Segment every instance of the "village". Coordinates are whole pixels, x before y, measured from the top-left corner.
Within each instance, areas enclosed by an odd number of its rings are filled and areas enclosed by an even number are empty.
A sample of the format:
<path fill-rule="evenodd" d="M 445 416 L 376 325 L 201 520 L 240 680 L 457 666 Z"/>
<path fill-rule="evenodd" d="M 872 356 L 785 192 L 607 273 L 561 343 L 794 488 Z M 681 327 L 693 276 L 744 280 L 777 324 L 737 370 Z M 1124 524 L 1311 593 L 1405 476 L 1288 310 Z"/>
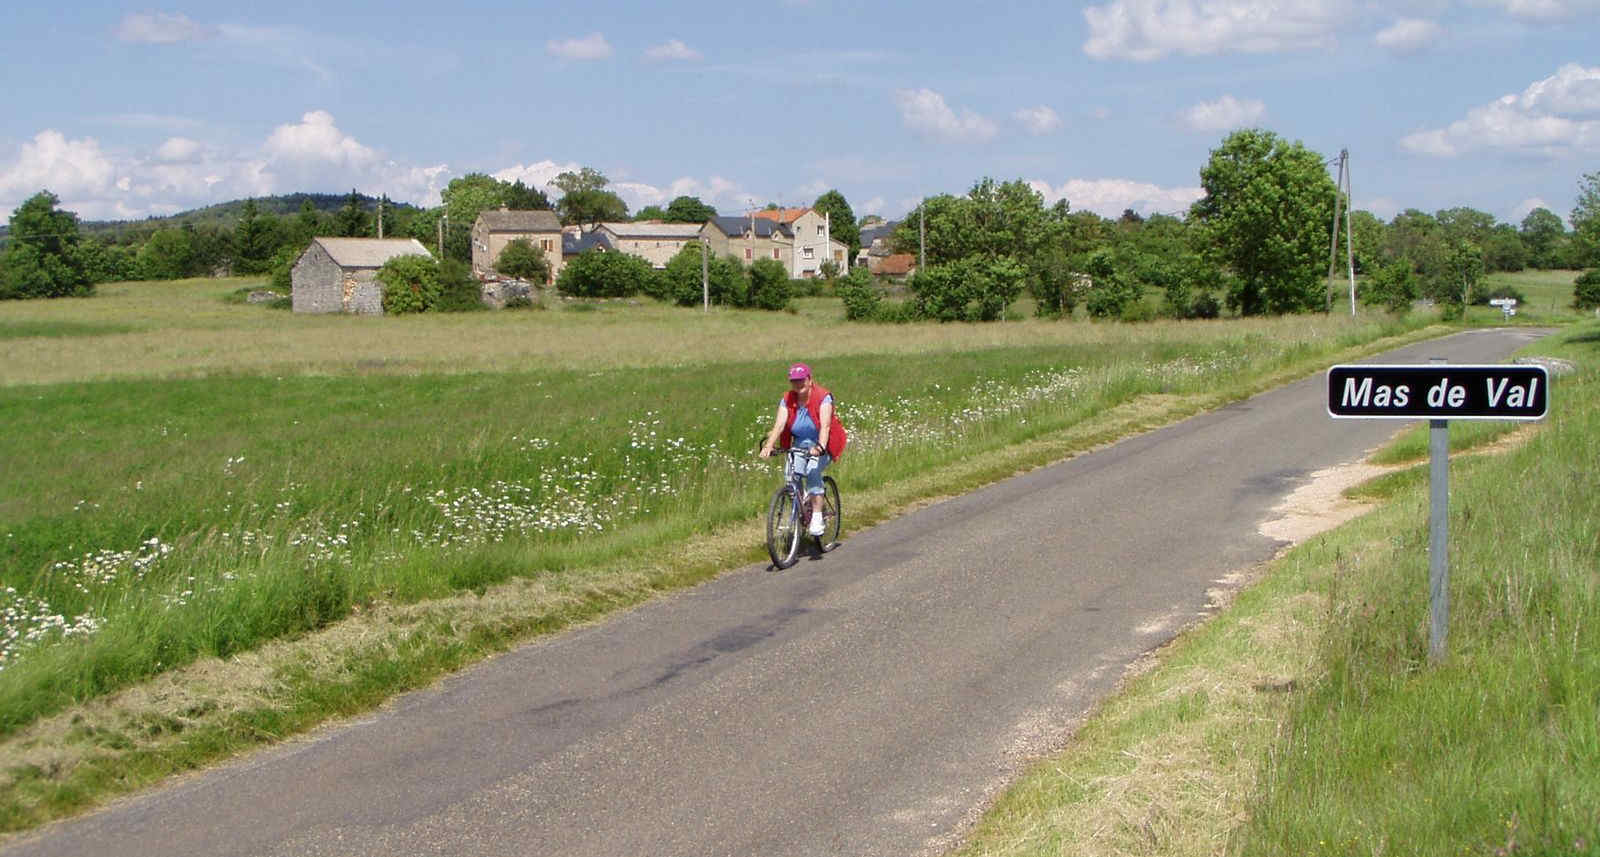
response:
<path fill-rule="evenodd" d="M 471 229 L 471 271 L 484 285 L 484 303 L 503 307 L 509 298 L 555 282 L 566 265 L 583 252 L 627 253 L 661 269 L 687 245 L 699 244 L 710 257 L 732 256 L 748 266 L 764 258 L 781 262 L 792 279 L 809 279 L 863 265 L 874 275 L 895 281 L 909 276 L 915 268 L 914 255 L 890 253 L 889 235 L 897 224 L 871 219 L 861 228 L 861 248 L 852 259 L 848 245 L 834 237 L 830 215 L 813 207 L 773 208 L 742 215 L 714 216 L 699 224 L 656 221 L 604 221 L 590 225 L 563 225 L 554 210 L 515 210 L 503 207 L 480 212 Z M 375 274 L 387 261 L 404 255 L 435 255 L 416 238 L 315 237 L 291 269 L 292 305 L 296 313 L 327 313 L 382 314 L 382 293 Z M 495 268 L 502 252 L 515 241 L 525 241 L 544 255 L 550 271 L 544 283 L 534 284 L 501 275 Z"/>

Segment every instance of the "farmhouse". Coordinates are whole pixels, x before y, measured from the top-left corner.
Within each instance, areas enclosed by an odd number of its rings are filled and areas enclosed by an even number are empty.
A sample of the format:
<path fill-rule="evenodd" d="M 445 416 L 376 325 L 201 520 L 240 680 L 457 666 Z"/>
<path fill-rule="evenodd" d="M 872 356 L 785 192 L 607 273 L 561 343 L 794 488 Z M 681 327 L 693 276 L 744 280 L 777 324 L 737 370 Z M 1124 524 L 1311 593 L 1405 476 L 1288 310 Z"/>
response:
<path fill-rule="evenodd" d="M 554 212 L 546 210 L 510 210 L 503 208 L 481 212 L 471 228 L 472 271 L 480 278 L 492 273 L 501 251 L 514 240 L 525 239 L 534 247 L 542 251 L 550 269 L 551 283 L 558 276 L 563 265 L 563 233 L 561 223 Z"/>
<path fill-rule="evenodd" d="M 685 245 L 699 240 L 703 224 L 693 223 L 668 223 L 657 221 L 637 222 L 602 222 L 592 232 L 604 235 L 609 245 L 619 251 L 643 258 L 655 268 L 664 268 Z"/>
<path fill-rule="evenodd" d="M 340 312 L 369 315 L 382 315 L 382 288 L 375 280 L 376 271 L 390 259 L 406 255 L 432 256 L 416 239 L 388 239 L 316 237 L 293 265 L 291 273 L 293 311 L 299 313 L 333 313 Z"/>

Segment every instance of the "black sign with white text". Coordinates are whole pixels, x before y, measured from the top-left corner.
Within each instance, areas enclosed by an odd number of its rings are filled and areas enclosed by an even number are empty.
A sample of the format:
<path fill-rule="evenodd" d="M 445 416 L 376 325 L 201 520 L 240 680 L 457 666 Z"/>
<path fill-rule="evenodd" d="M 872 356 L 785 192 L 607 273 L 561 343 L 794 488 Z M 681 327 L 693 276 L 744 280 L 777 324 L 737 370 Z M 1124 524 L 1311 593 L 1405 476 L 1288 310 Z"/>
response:
<path fill-rule="evenodd" d="M 1328 413 L 1335 418 L 1465 419 L 1540 420 L 1547 413 L 1548 377 L 1545 367 L 1532 365 L 1469 365 L 1427 364 L 1423 365 L 1337 365 L 1328 370 Z"/>

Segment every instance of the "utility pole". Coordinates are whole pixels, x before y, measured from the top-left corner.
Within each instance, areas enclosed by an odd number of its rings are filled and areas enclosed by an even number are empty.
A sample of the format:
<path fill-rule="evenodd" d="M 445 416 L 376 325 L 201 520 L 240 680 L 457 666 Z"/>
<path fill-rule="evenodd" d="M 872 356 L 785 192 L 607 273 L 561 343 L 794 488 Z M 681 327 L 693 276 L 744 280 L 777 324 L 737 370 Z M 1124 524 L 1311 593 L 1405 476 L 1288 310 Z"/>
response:
<path fill-rule="evenodd" d="M 709 290 L 708 267 L 709 239 L 703 236 L 700 241 L 702 252 L 702 276 L 703 298 L 703 311 L 709 313 Z"/>
<path fill-rule="evenodd" d="M 920 205 L 919 203 L 919 247 L 918 272 L 921 273 L 925 268 L 925 212 L 926 196 Z"/>
<path fill-rule="evenodd" d="M 384 237 L 383 214 L 384 212 L 383 199 L 381 196 L 377 205 L 377 236 L 381 241 Z"/>
<path fill-rule="evenodd" d="M 437 246 L 439 259 L 443 260 L 444 257 L 443 246 L 445 227 L 448 219 L 448 214 L 444 213 L 440 220 L 436 222 L 438 231 Z"/>
<path fill-rule="evenodd" d="M 1353 318 L 1356 313 L 1356 288 L 1353 265 L 1353 227 L 1349 200 L 1351 192 L 1347 149 L 1341 149 L 1337 162 L 1339 166 L 1336 183 L 1336 192 L 1330 250 L 1328 281 L 1330 286 L 1335 272 L 1340 222 L 1342 209 L 1347 241 L 1347 269 L 1349 281 L 1350 309 Z M 1325 291 L 1325 312 L 1331 312 L 1331 287 Z"/>

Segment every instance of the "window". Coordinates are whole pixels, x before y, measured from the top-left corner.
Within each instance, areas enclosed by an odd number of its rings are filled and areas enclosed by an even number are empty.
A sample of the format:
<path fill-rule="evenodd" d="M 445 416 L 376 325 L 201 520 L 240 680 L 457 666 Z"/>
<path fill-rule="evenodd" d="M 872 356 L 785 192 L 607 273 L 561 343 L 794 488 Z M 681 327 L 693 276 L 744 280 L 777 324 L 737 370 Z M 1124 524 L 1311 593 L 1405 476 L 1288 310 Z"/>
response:
<path fill-rule="evenodd" d="M 775 261 L 780 259 L 780 251 L 777 247 L 772 250 L 772 257 Z"/>
<path fill-rule="evenodd" d="M 814 248 L 810 247 L 805 247 L 803 253 L 804 258 L 809 260 L 814 258 Z"/>
<path fill-rule="evenodd" d="M 745 257 L 746 261 L 750 261 L 752 258 L 752 250 L 749 248 L 745 248 Z"/>
<path fill-rule="evenodd" d="M 820 237 L 824 235 L 824 226 L 819 224 L 816 228 L 816 234 Z"/>
<path fill-rule="evenodd" d="M 541 239 L 541 249 L 546 252 L 550 252 L 552 249 L 552 243 L 550 239 Z"/>

